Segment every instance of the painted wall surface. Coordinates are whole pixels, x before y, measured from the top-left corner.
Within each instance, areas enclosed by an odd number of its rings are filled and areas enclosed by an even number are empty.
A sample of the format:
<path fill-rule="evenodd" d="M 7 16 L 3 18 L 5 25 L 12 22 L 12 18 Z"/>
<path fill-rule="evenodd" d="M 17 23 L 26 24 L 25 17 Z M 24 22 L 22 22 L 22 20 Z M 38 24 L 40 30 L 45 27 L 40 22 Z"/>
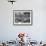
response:
<path fill-rule="evenodd" d="M 31 35 L 30 37 L 34 40 L 40 41 L 43 40 L 43 41 L 46 40 L 46 0 L 16 0 L 16 1 L 13 5 L 9 2 L 6 0 L 0 0 L 0 41 L 3 40 L 15 40 L 15 38 L 16 38 L 18 33 L 21 32 L 25 32 Z M 33 10 L 33 25 L 31 26 L 14 26 L 13 23 L 13 10 Z"/>

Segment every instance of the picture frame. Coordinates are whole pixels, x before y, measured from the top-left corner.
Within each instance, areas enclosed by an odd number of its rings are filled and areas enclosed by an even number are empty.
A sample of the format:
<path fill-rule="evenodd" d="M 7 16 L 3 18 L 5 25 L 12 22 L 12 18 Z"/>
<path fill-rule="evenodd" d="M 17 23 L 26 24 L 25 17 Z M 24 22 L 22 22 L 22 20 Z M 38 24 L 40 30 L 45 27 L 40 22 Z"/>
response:
<path fill-rule="evenodd" d="M 32 25 L 33 21 L 32 22 L 33 18 L 32 20 L 33 16 L 32 18 L 33 13 L 32 15 L 32 10 L 13 10 L 13 25 Z"/>

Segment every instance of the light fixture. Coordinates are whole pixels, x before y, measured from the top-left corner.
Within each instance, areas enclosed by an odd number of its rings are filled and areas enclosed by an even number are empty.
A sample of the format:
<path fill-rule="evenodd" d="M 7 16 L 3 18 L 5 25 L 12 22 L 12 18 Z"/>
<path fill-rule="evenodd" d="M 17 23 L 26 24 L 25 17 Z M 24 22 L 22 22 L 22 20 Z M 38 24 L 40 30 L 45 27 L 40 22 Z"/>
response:
<path fill-rule="evenodd" d="M 12 4 L 17 1 L 14 0 L 8 0 L 8 2 L 11 2 Z"/>

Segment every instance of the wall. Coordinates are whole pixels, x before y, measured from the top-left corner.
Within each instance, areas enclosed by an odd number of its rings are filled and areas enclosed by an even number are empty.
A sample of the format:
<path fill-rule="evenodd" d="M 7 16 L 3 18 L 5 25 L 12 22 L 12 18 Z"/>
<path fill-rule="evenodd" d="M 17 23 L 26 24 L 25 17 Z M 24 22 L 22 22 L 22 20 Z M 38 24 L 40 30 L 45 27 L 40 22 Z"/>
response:
<path fill-rule="evenodd" d="M 30 37 L 34 40 L 41 41 L 39 40 L 44 40 L 42 41 L 46 40 L 46 0 L 17 0 L 16 3 L 15 2 L 13 6 L 10 2 L 9 2 L 6 0 L 0 0 L 0 40 L 12 40 L 10 39 L 15 40 L 15 38 L 16 38 L 18 33 L 21 32 L 25 32 L 31 35 Z M 25 10 L 23 9 L 28 10 L 33 10 L 33 25 L 31 26 L 14 26 L 13 23 L 13 10 L 20 10 L 18 9 L 22 10 L 20 9 Z"/>

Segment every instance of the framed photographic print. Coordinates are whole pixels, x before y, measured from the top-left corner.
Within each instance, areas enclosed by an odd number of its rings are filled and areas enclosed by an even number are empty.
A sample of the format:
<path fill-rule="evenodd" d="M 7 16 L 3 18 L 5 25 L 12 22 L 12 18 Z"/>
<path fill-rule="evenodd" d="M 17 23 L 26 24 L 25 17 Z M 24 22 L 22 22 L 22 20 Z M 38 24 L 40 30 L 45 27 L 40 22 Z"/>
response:
<path fill-rule="evenodd" d="M 28 24 L 32 25 L 32 10 L 13 10 L 13 24 L 16 25 L 30 25 Z"/>

